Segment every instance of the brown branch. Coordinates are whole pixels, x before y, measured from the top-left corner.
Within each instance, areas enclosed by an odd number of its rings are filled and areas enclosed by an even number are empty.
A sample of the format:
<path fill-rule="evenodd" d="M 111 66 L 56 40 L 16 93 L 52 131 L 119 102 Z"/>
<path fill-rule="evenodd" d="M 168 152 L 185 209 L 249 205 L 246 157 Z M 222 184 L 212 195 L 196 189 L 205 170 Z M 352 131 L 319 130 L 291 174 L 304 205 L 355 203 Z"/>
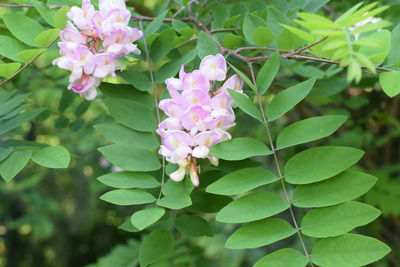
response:
<path fill-rule="evenodd" d="M 16 72 L 9 77 L 4 80 L 1 83 L 0 81 L 0 86 L 2 86 L 9 81 L 15 77 L 29 66 L 37 60 L 40 56 L 46 52 L 48 48 L 49 48 L 55 43 L 58 41 L 58 38 L 55 40 L 47 46 L 46 47 L 45 46 L 46 50 L 42 52 L 29 61 Z"/>

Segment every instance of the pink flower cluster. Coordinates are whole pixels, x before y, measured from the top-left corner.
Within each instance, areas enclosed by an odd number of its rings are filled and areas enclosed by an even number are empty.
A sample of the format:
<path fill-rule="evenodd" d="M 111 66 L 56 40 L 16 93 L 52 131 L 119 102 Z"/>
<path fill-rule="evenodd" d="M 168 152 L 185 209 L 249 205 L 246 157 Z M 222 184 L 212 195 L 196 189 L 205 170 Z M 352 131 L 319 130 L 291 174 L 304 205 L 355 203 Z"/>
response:
<path fill-rule="evenodd" d="M 142 37 L 142 32 L 137 29 L 128 26 L 131 14 L 126 8 L 124 0 L 99 0 L 99 11 L 96 11 L 89 0 L 82 0 L 82 9 L 74 5 L 67 14 L 68 18 L 74 23 L 68 22 L 66 29 L 62 30 L 60 34 L 61 41 L 59 44 L 61 57 L 52 62 L 59 67 L 71 71 L 68 89 L 80 94 L 87 99 L 91 100 L 95 98 L 97 94 L 96 87 L 100 84 L 101 80 L 107 76 L 115 77 L 115 70 L 121 67 L 117 60 L 120 57 L 132 53 L 140 54 L 140 51 L 133 42 Z"/>
<path fill-rule="evenodd" d="M 165 113 L 168 117 L 160 123 L 157 132 L 162 138 L 162 143 L 159 153 L 165 157 L 169 162 L 178 164 L 178 170 L 170 174 L 170 178 L 175 181 L 182 181 L 187 173 L 194 185 L 199 186 L 198 170 L 196 160 L 200 158 L 208 158 L 212 164 L 217 165 L 219 159 L 209 153 L 209 149 L 216 144 L 225 140 L 231 139 L 231 135 L 226 131 L 230 128 L 235 125 L 235 115 L 232 108 L 233 101 L 226 89 L 241 91 L 243 85 L 243 81 L 239 76 L 235 75 L 226 80 L 221 87 L 217 89 L 213 89 L 217 81 L 223 81 L 226 79 L 227 67 L 225 59 L 221 54 L 206 56 L 201 62 L 199 70 L 195 70 L 190 73 L 185 73 L 183 65 L 179 74 L 179 78 L 171 78 L 166 80 L 166 84 L 171 98 L 160 101 L 159 106 Z"/>

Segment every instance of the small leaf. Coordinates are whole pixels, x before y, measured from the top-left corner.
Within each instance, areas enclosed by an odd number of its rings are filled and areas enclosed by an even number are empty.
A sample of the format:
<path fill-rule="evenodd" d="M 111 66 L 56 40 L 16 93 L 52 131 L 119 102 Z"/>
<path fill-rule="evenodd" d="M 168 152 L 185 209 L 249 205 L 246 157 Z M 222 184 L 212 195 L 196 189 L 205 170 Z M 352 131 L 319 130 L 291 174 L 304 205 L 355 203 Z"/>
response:
<path fill-rule="evenodd" d="M 172 251 L 174 240 L 173 234 L 169 231 L 164 229 L 159 229 L 152 232 L 144 238 L 140 246 L 139 254 L 139 258 L 140 266 L 143 267 L 147 266 L 160 260 L 164 256 L 168 255 Z"/>
<path fill-rule="evenodd" d="M 212 237 L 213 235 L 213 231 L 211 227 L 206 220 L 198 216 L 187 215 L 184 215 L 177 217 L 175 221 L 176 228 L 184 235 L 189 236 L 207 236 Z"/>
<path fill-rule="evenodd" d="M 35 37 L 34 41 L 38 46 L 42 47 L 46 47 L 48 46 L 57 39 L 58 39 L 59 35 L 60 29 L 50 29 L 40 33 L 39 35 Z"/>
<path fill-rule="evenodd" d="M 131 70 L 129 69 L 130 70 L 125 70 L 119 73 L 120 76 L 127 82 L 137 89 L 141 91 L 147 91 L 153 88 L 150 80 L 148 76 L 142 71 Z"/>
<path fill-rule="evenodd" d="M 250 43 L 255 43 L 254 38 L 253 40 L 254 34 L 254 30 L 261 26 L 263 26 L 265 29 L 266 23 L 266 22 L 259 17 L 253 14 L 249 13 L 247 13 L 244 19 L 243 26 L 243 33 L 247 41 L 252 42 Z"/>
<path fill-rule="evenodd" d="M 225 247 L 231 249 L 244 249 L 257 248 L 263 246 L 268 245 L 291 236 L 297 232 L 289 223 L 282 219 L 276 218 L 271 218 L 269 219 L 261 220 L 247 224 L 241 227 L 237 230 L 230 236 L 226 242 Z"/>
<path fill-rule="evenodd" d="M 234 102 L 239 108 L 249 115 L 258 120 L 262 122 L 262 117 L 256 106 L 253 103 L 248 96 L 242 93 L 238 92 L 234 90 L 228 89 L 228 91 Z"/>
<path fill-rule="evenodd" d="M 144 31 L 144 36 L 148 36 L 153 33 L 154 33 L 160 28 L 163 23 L 163 21 L 168 11 L 166 10 L 158 16 L 157 17 L 157 18 L 150 22 Z"/>
<path fill-rule="evenodd" d="M 23 62 L 27 62 L 30 61 L 36 57 L 40 55 L 46 51 L 46 49 L 26 49 L 28 50 L 24 50 L 17 53 L 17 57 L 20 58 Z"/>
<path fill-rule="evenodd" d="M 44 111 L 44 109 L 34 109 L 26 112 L 24 112 L 0 124 L 0 136 L 1 136 L 10 131 L 16 128 L 21 126 L 24 123 L 31 120 L 32 119 Z"/>
<path fill-rule="evenodd" d="M 290 204 L 282 199 L 280 196 L 270 192 L 254 192 L 235 200 L 218 212 L 216 219 L 217 221 L 227 223 L 241 223 L 254 221 L 262 219 L 279 213 L 289 208 Z"/>
<path fill-rule="evenodd" d="M 146 106 L 137 102 L 125 99 L 119 99 L 111 98 L 104 101 L 112 116 L 118 121 L 124 125 L 131 128 L 135 130 L 142 131 L 151 132 L 156 129 L 156 119 L 152 111 Z"/>
<path fill-rule="evenodd" d="M 245 193 L 253 189 L 263 185 L 269 184 L 279 179 L 275 174 L 267 170 L 262 169 L 258 168 L 245 168 L 229 173 L 208 186 L 206 191 L 210 193 L 222 195 L 232 195 Z"/>
<path fill-rule="evenodd" d="M 13 153 L 3 161 L 0 164 L 0 174 L 5 181 L 8 182 L 12 179 L 25 167 L 29 160 L 31 156 L 32 152 L 30 151 L 17 151 Z"/>
<path fill-rule="evenodd" d="M 3 15 L 3 20 L 7 27 L 14 36 L 21 41 L 31 46 L 36 46 L 34 41 L 35 37 L 41 33 L 44 29 L 38 22 L 22 14 L 16 13 L 9 13 Z"/>
<path fill-rule="evenodd" d="M 289 160 L 284 167 L 285 179 L 288 182 L 294 184 L 303 184 L 312 183 L 324 180 L 334 176 L 353 165 L 363 156 L 364 152 L 358 149 L 347 147 L 321 146 L 323 147 L 316 147 L 300 152 Z"/>
<path fill-rule="evenodd" d="M 346 234 L 341 236 L 319 240 L 313 247 L 311 256 L 312 262 L 322 267 L 336 267 L 338 266 L 345 267 L 364 266 L 379 260 L 390 252 L 390 248 L 385 244 L 378 240 L 370 237 L 354 234 Z"/>
<path fill-rule="evenodd" d="M 337 236 L 346 233 L 359 226 L 365 225 L 376 219 L 381 213 L 378 209 L 363 203 L 352 201 L 333 206 L 315 209 L 309 212 L 303 217 L 301 225 L 301 230 L 303 234 L 312 237 L 321 238 Z"/>
<path fill-rule="evenodd" d="M 156 200 L 154 196 L 147 192 L 140 189 L 120 189 L 116 190 L 110 191 L 100 196 L 101 201 L 102 200 L 113 204 L 120 205 L 135 205 L 151 203 L 155 201 Z"/>
<path fill-rule="evenodd" d="M 146 173 L 140 172 L 114 172 L 96 178 L 102 183 L 111 187 L 124 189 L 129 188 L 153 188 L 159 186 L 159 182 L 152 176 Z"/>
<path fill-rule="evenodd" d="M 393 97 L 399 94 L 400 92 L 400 71 L 396 71 L 392 72 L 381 72 L 379 79 L 381 86 L 383 90 L 389 97 Z"/>
<path fill-rule="evenodd" d="M 280 92 L 275 96 L 266 108 L 266 115 L 269 121 L 272 121 L 277 119 L 290 110 L 302 100 L 304 99 L 311 90 L 316 80 L 314 77 L 305 81 L 295 85 Z"/>
<path fill-rule="evenodd" d="M 274 34 L 273 33 L 269 28 L 264 26 L 260 26 L 253 30 L 252 35 L 252 39 L 255 44 L 261 46 L 265 47 L 266 46 L 272 42 L 274 38 Z"/>
<path fill-rule="evenodd" d="M 350 171 L 346 171 L 328 180 L 307 185 L 301 185 L 296 187 L 293 194 L 293 204 L 298 207 L 306 208 L 313 207 L 324 207 L 339 204 L 356 198 L 369 191 L 376 182 L 378 178 L 361 172 Z"/>
<path fill-rule="evenodd" d="M 345 121 L 348 117 L 341 115 L 331 115 L 327 116 L 323 116 L 315 117 L 299 121 L 292 124 L 282 130 L 277 138 L 277 149 L 280 149 L 296 145 L 305 143 L 329 136 L 335 132 Z"/>
<path fill-rule="evenodd" d="M 0 35 L 0 55 L 8 58 L 15 61 L 20 61 L 16 54 L 21 51 L 27 48 L 18 41 L 8 36 L 2 35 Z"/>
<path fill-rule="evenodd" d="M 217 45 L 211 36 L 210 36 L 206 33 L 202 31 L 201 31 L 198 36 L 197 46 L 197 50 L 199 58 L 201 59 L 209 55 L 214 55 L 219 53 L 220 52 Z"/>
<path fill-rule="evenodd" d="M 8 63 L 0 64 L 0 77 L 8 78 L 18 71 L 20 69 L 21 65 L 20 63 L 16 62 L 12 63 Z"/>
<path fill-rule="evenodd" d="M 67 168 L 69 164 L 70 160 L 70 155 L 68 151 L 68 150 L 61 146 L 48 146 L 34 153 L 31 158 L 34 162 L 47 168 Z"/>
<path fill-rule="evenodd" d="M 313 35 L 299 29 L 292 26 L 280 24 L 281 26 L 290 32 L 294 34 L 302 39 L 306 40 L 307 42 L 312 43 L 314 41 L 314 37 Z"/>
<path fill-rule="evenodd" d="M 272 82 L 277 74 L 279 70 L 280 63 L 279 56 L 278 52 L 274 52 L 271 56 L 264 64 L 260 70 L 257 76 L 256 81 L 257 86 L 259 90 L 260 94 L 264 94 L 270 86 Z"/>
<path fill-rule="evenodd" d="M 297 250 L 290 248 L 284 248 L 265 256 L 256 262 L 253 267 L 305 267 L 309 262 L 306 256 L 305 256 Z"/>
<path fill-rule="evenodd" d="M 14 150 L 13 147 L 9 146 L 3 147 L 5 146 L 0 146 L 0 162 L 6 159 L 13 151 Z"/>
<path fill-rule="evenodd" d="M 113 144 L 98 149 L 110 162 L 125 170 L 132 171 L 151 171 L 158 170 L 161 166 L 158 158 L 153 152 L 139 148 L 123 145 L 117 144 Z"/>
<path fill-rule="evenodd" d="M 168 29 L 161 32 L 159 36 L 155 39 L 151 45 L 150 53 L 152 61 L 156 63 L 162 60 L 166 57 L 173 47 L 175 35 L 174 31 L 172 28 L 168 28 Z"/>
<path fill-rule="evenodd" d="M 236 138 L 231 140 L 220 143 L 211 148 L 211 154 L 219 158 L 226 160 L 240 160 L 248 158 L 254 156 L 264 156 L 272 154 L 272 151 L 269 150 L 266 145 L 256 139 L 244 137 Z"/>
<path fill-rule="evenodd" d="M 212 194 L 202 191 L 196 191 L 191 194 L 192 202 L 193 200 L 193 205 L 187 208 L 191 211 L 197 212 L 200 213 L 216 213 L 219 211 L 229 203 L 233 200 L 229 197 L 220 195 L 216 195 Z"/>
<path fill-rule="evenodd" d="M 138 230 L 142 230 L 153 224 L 159 220 L 165 213 L 165 210 L 162 208 L 147 208 L 149 209 L 145 209 L 135 212 L 131 217 L 131 221 L 133 226 L 137 228 Z"/>
<path fill-rule="evenodd" d="M 61 29 L 65 28 L 66 24 L 68 20 L 67 14 L 70 9 L 70 7 L 68 6 L 64 6 L 57 10 L 54 16 L 54 23 L 53 23 L 55 27 Z"/>
<path fill-rule="evenodd" d="M 162 198 L 157 201 L 157 205 L 168 208 L 173 209 L 181 209 L 192 205 L 192 200 L 191 202 L 190 194 L 193 189 L 193 184 L 187 179 L 180 182 L 175 182 L 171 180 L 164 184 L 162 188 L 162 192 L 165 197 Z"/>

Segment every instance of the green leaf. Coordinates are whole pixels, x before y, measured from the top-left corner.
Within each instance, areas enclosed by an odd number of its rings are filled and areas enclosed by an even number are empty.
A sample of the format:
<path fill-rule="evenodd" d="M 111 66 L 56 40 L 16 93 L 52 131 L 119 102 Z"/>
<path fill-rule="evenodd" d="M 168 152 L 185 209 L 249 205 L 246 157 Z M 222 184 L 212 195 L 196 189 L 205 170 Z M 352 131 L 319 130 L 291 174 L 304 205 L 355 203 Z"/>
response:
<path fill-rule="evenodd" d="M 314 41 L 314 37 L 313 35 L 299 29 L 292 26 L 281 24 L 280 24 L 281 26 L 290 32 L 299 37 L 302 39 L 306 40 L 307 42 L 312 43 Z"/>
<path fill-rule="evenodd" d="M 12 63 L 8 63 L 0 64 L 0 77 L 8 78 L 18 71 L 20 69 L 21 65 L 20 63 L 16 62 Z"/>
<path fill-rule="evenodd" d="M 215 213 L 219 211 L 229 203 L 233 200 L 229 197 L 220 195 L 216 195 L 208 193 L 204 191 L 196 191 L 191 194 L 192 202 L 193 200 L 193 205 L 187 208 L 191 211 L 192 211 L 200 213 Z"/>
<path fill-rule="evenodd" d="M 268 245 L 291 236 L 297 232 L 287 221 L 277 218 L 271 218 L 254 222 L 242 226 L 231 235 L 226 242 L 225 247 L 231 249 L 244 249 L 257 248 L 263 246 Z"/>
<path fill-rule="evenodd" d="M 292 124 L 282 130 L 277 138 L 277 149 L 280 149 L 305 143 L 309 142 L 329 136 L 332 134 L 346 121 L 347 117 L 342 115 L 331 115 L 325 116 L 314 117 L 299 121 Z"/>
<path fill-rule="evenodd" d="M 24 50 L 17 53 L 18 58 L 20 58 L 23 62 L 27 62 L 30 61 L 36 57 L 40 55 L 46 51 L 46 49 L 26 49 L 28 50 Z"/>
<path fill-rule="evenodd" d="M 137 89 L 141 91 L 147 91 L 151 89 L 152 89 L 152 84 L 149 78 L 143 71 L 129 70 L 125 70 L 119 73 L 119 75 L 127 82 L 132 85 Z"/>
<path fill-rule="evenodd" d="M 259 17 L 253 14 L 249 13 L 247 13 L 244 19 L 243 26 L 243 33 L 247 41 L 251 42 L 256 44 L 254 38 L 253 40 L 254 34 L 254 30 L 262 26 L 262 27 L 266 28 L 266 22 Z"/>
<path fill-rule="evenodd" d="M 284 167 L 285 179 L 288 182 L 294 184 L 306 184 L 321 181 L 332 177 L 353 165 L 363 156 L 364 152 L 358 149 L 347 147 L 321 146 L 323 147 L 316 147 L 300 152 L 289 160 Z"/>
<path fill-rule="evenodd" d="M 31 158 L 34 162 L 47 168 L 67 168 L 69 164 L 70 160 L 70 155 L 68 151 L 68 150 L 61 146 L 48 146 L 34 153 Z"/>
<path fill-rule="evenodd" d="M 115 172 L 104 175 L 97 178 L 100 182 L 111 187 L 124 189 L 131 188 L 153 188 L 159 186 L 159 182 L 152 176 L 146 173 L 138 172 Z"/>
<path fill-rule="evenodd" d="M 6 122 L 2 122 L 0 125 L 0 136 L 20 126 L 24 123 L 31 120 L 33 118 L 40 114 L 40 113 L 44 111 L 44 109 L 33 109 L 35 110 L 30 110 L 26 112 L 20 114 L 11 119 L 7 120 Z"/>
<path fill-rule="evenodd" d="M 38 22 L 24 15 L 17 13 L 9 13 L 3 15 L 3 20 L 9 30 L 16 38 L 25 43 L 31 46 L 36 46 L 34 41 L 35 37 L 41 33 L 44 29 Z"/>
<path fill-rule="evenodd" d="M 146 106 L 137 102 L 125 99 L 119 99 L 111 98 L 104 101 L 112 116 L 118 121 L 124 125 L 135 130 L 141 131 L 152 132 L 156 129 L 156 119 L 152 111 Z"/>
<path fill-rule="evenodd" d="M 139 254 L 139 258 L 140 266 L 143 267 L 147 266 L 160 260 L 164 256 L 168 255 L 172 251 L 174 240 L 173 234 L 169 231 L 164 229 L 159 229 L 152 232 L 144 238 L 140 246 Z"/>
<path fill-rule="evenodd" d="M 255 44 L 264 47 L 271 43 L 274 39 L 274 35 L 272 31 L 267 27 L 264 26 L 260 26 L 253 30 L 252 35 L 252 39 Z"/>
<path fill-rule="evenodd" d="M 375 39 L 377 43 L 381 42 L 384 44 L 381 46 L 376 47 L 366 46 L 361 46 L 359 50 L 361 54 L 366 56 L 373 64 L 381 64 L 386 58 L 389 53 L 391 45 L 391 32 L 387 30 L 379 30 L 381 31 L 376 31 L 369 35 L 368 38 Z M 360 63 L 364 65 L 365 63 L 361 62 Z"/>
<path fill-rule="evenodd" d="M 187 179 L 180 182 L 175 182 L 171 180 L 164 184 L 163 189 L 162 187 L 162 192 L 165 197 L 164 197 L 157 201 L 157 205 L 168 208 L 173 209 L 181 209 L 189 206 L 193 204 L 190 197 L 190 192 L 192 191 L 193 187 L 192 183 Z"/>
<path fill-rule="evenodd" d="M 159 143 L 157 139 L 153 133 L 135 131 L 122 125 L 118 124 L 103 123 L 99 124 L 93 126 L 96 130 L 108 140 L 115 143 L 119 144 L 123 144 L 137 147 L 145 149 L 155 149 L 159 147 Z"/>
<path fill-rule="evenodd" d="M 255 139 L 246 137 L 241 137 L 239 138 L 235 138 L 231 140 L 222 142 L 212 147 L 210 151 L 212 155 L 225 160 L 240 160 L 255 156 L 264 156 L 272 154 L 272 151 L 269 150 L 265 144 Z"/>
<path fill-rule="evenodd" d="M 237 34 L 228 33 L 230 34 L 225 35 L 223 41 L 224 48 L 225 47 L 229 49 L 235 49 L 239 47 L 243 40 L 243 38 L 239 35 L 235 35 Z"/>
<path fill-rule="evenodd" d="M 314 77 L 305 81 L 295 85 L 278 93 L 266 107 L 266 115 L 269 121 L 272 121 L 277 119 L 290 110 L 302 100 L 304 99 L 311 90 L 316 80 Z"/>
<path fill-rule="evenodd" d="M 26 94 L 22 94 L 16 95 L 12 97 L 6 99 L 5 98 L 3 103 L 1 103 L 0 110 L 0 116 L 5 116 L 20 106 L 23 101 L 27 99 L 30 95 L 29 93 Z"/>
<path fill-rule="evenodd" d="M 282 199 L 280 196 L 270 192 L 254 192 L 239 198 L 228 204 L 228 205 L 218 212 L 216 219 L 218 221 L 226 223 L 241 223 L 254 221 L 262 219 L 279 213 L 289 208 L 290 204 Z"/>
<path fill-rule="evenodd" d="M 284 248 L 265 256 L 256 262 L 253 267 L 305 267 L 309 262 L 306 256 L 305 256 L 297 250 L 290 248 Z"/>
<path fill-rule="evenodd" d="M 207 236 L 212 237 L 213 235 L 213 231 L 211 227 L 207 221 L 202 218 L 198 216 L 187 215 L 183 215 L 178 217 L 177 217 L 175 221 L 176 228 L 184 235 L 189 236 Z"/>
<path fill-rule="evenodd" d="M 400 71 L 395 71 L 393 72 L 383 72 L 379 75 L 379 79 L 381 86 L 383 90 L 389 97 L 393 97 L 399 94 L 400 92 Z"/>
<path fill-rule="evenodd" d="M 140 189 L 118 189 L 116 190 L 110 191 L 100 196 L 100 199 L 107 202 L 118 205 L 135 205 L 151 203 L 155 201 L 156 200 L 154 196 L 147 192 Z"/>
<path fill-rule="evenodd" d="M 26 47 L 16 40 L 8 36 L 2 35 L 0 35 L 0 55 L 8 58 L 15 61 L 19 61 L 21 60 L 17 57 L 17 53 L 25 49 L 26 49 Z"/>
<path fill-rule="evenodd" d="M 206 189 L 207 192 L 215 194 L 224 195 L 229 195 L 242 194 L 260 186 L 272 183 L 280 179 L 276 175 L 268 170 L 258 168 L 245 168 L 232 172 L 224 176 L 208 186 Z"/>
<path fill-rule="evenodd" d="M 271 56 L 264 64 L 257 75 L 256 82 L 260 94 L 264 94 L 270 86 L 272 82 L 277 74 L 279 70 L 280 65 L 280 61 L 278 52 L 274 52 Z"/>
<path fill-rule="evenodd" d="M 14 150 L 13 147 L 9 146 L 3 147 L 5 146 L 0 146 L 0 162 L 6 159 L 13 151 Z"/>
<path fill-rule="evenodd" d="M 65 28 L 66 24 L 68 20 L 67 14 L 70 8 L 69 6 L 64 6 L 57 10 L 54 16 L 54 24 L 53 22 L 54 27 L 61 29 Z"/>
<path fill-rule="evenodd" d="M 32 152 L 30 151 L 17 151 L 13 153 L 3 161 L 0 164 L 0 174 L 5 181 L 8 182 L 10 181 L 25 167 L 29 160 L 31 156 Z"/>
<path fill-rule="evenodd" d="M 163 21 L 168 11 L 169 10 L 167 10 L 162 13 L 155 19 L 151 22 L 150 22 L 144 31 L 144 34 L 145 38 L 151 34 L 156 32 L 161 26 L 163 23 Z"/>
<path fill-rule="evenodd" d="M 309 212 L 303 217 L 301 225 L 301 230 L 304 235 L 317 238 L 331 237 L 341 235 L 350 231 L 359 226 L 365 225 L 376 219 L 381 213 L 378 209 L 363 203 L 352 201 L 333 206 L 315 209 Z"/>
<path fill-rule="evenodd" d="M 49 24 L 49 25 L 54 26 L 54 19 L 55 11 L 51 10 L 43 5 L 41 2 L 34 0 L 36 1 L 31 1 L 33 2 L 36 9 L 44 20 Z"/>
<path fill-rule="evenodd" d="M 159 69 L 157 70 L 155 74 L 155 78 L 157 83 L 164 83 L 167 78 L 174 77 L 178 72 L 182 64 L 186 64 L 190 62 L 196 57 L 197 53 L 198 52 L 194 49 L 174 60 L 164 65 Z"/>
<path fill-rule="evenodd" d="M 42 32 L 37 36 L 35 37 L 34 41 L 38 46 L 42 47 L 46 47 L 48 46 L 57 39 L 59 38 L 59 35 L 60 29 L 50 29 Z"/>
<path fill-rule="evenodd" d="M 197 52 L 200 59 L 201 59 L 209 55 L 214 55 L 219 53 L 220 52 L 217 45 L 211 36 L 210 36 L 206 33 L 202 31 L 201 31 L 198 36 L 197 47 Z"/>
<path fill-rule="evenodd" d="M 249 115 L 258 120 L 262 122 L 262 117 L 256 106 L 253 103 L 248 96 L 244 94 L 231 89 L 227 89 L 234 102 L 239 108 Z"/>
<path fill-rule="evenodd" d="M 162 60 L 166 57 L 173 47 L 174 42 L 175 34 L 174 30 L 172 28 L 168 28 L 168 29 L 163 31 L 153 42 L 151 46 L 150 53 L 152 61 L 156 63 Z"/>
<path fill-rule="evenodd" d="M 365 173 L 352 171 L 346 171 L 328 180 L 317 183 L 306 185 L 297 186 L 293 194 L 293 204 L 298 207 L 308 208 L 311 207 L 321 207 L 339 204 L 356 198 L 369 191 L 376 182 L 377 178 L 371 175 Z"/>
<path fill-rule="evenodd" d="M 385 244 L 378 240 L 370 237 L 354 234 L 346 234 L 341 236 L 320 240 L 313 246 L 311 258 L 312 262 L 322 267 L 336 267 L 338 266 L 345 267 L 364 266 L 379 260 L 390 252 L 390 248 Z"/>
<path fill-rule="evenodd" d="M 126 170 L 131 171 L 151 171 L 158 170 L 161 166 L 158 157 L 153 152 L 140 148 L 118 144 L 113 144 L 98 149 L 110 162 L 119 167 Z"/>
<path fill-rule="evenodd" d="M 162 208 L 149 208 L 147 209 L 139 210 L 132 215 L 131 218 L 132 225 L 138 229 L 138 230 L 142 230 L 153 224 L 159 220 L 165 213 L 165 210 Z"/>

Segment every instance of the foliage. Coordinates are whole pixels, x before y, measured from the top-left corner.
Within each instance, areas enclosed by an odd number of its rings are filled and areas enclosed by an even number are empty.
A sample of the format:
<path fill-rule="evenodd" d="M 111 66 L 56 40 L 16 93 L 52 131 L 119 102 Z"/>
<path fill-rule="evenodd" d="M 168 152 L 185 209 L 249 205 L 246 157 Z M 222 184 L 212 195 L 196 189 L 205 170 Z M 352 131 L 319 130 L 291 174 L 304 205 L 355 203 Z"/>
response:
<path fill-rule="evenodd" d="M 107 77 L 99 87 L 100 95 L 92 103 L 80 99 L 67 89 L 67 73 L 50 64 L 57 56 L 58 33 L 66 24 L 66 14 L 70 6 L 81 3 L 52 0 L 47 2 L 25 1 L 26 7 L 1 7 L 0 60 L 1 91 L 0 96 L 0 175 L 5 181 L 0 187 L 0 195 L 5 201 L 0 207 L 0 266 L 22 266 L 30 259 L 16 257 L 12 241 L 29 226 L 34 228 L 31 244 L 57 244 L 56 233 L 64 229 L 56 221 L 67 220 L 71 233 L 82 238 L 81 243 L 98 248 L 96 252 L 64 252 L 46 245 L 42 252 L 33 252 L 40 265 L 64 266 L 92 264 L 88 266 L 267 266 L 320 267 L 355 266 L 397 266 L 400 246 L 397 239 L 399 216 L 398 148 L 399 124 L 397 119 L 400 69 L 398 15 L 399 5 L 390 1 L 352 4 L 343 1 L 228 1 L 126 1 L 132 14 L 130 25 L 145 33 L 137 42 L 141 55 L 132 53 L 121 58 L 123 69 L 116 77 Z M 195 187 L 187 176 L 181 183 L 168 178 L 179 167 L 169 162 L 158 153 L 160 142 L 155 134 L 156 127 L 165 117 L 159 109 L 159 101 L 171 97 L 165 87 L 165 80 L 178 74 L 183 63 L 188 71 L 196 69 L 203 57 L 224 54 L 230 74 L 237 74 L 244 82 L 243 93 L 228 87 L 227 92 L 234 102 L 237 124 L 230 132 L 234 138 L 211 147 L 210 154 L 220 159 L 217 167 L 202 159 L 198 160 L 200 185 Z M 60 263 L 53 253 L 65 255 Z"/>

